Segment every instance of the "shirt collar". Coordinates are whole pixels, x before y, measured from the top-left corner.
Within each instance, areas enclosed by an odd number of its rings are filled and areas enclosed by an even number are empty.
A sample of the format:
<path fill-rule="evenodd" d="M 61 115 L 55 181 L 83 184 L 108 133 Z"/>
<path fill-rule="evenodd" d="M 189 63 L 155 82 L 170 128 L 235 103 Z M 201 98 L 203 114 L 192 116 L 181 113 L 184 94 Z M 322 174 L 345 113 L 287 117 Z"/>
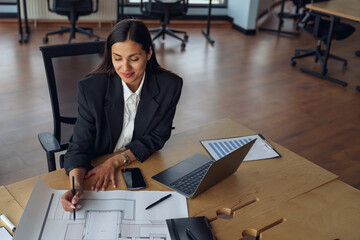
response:
<path fill-rule="evenodd" d="M 141 95 L 141 91 L 144 83 L 145 76 L 145 72 L 144 72 L 141 82 L 138 88 L 135 93 L 130 90 L 125 82 L 122 80 L 123 89 L 124 93 L 124 99 L 125 101 L 128 100 L 129 97 L 133 94 L 134 94 L 138 97 L 142 96 Z"/>

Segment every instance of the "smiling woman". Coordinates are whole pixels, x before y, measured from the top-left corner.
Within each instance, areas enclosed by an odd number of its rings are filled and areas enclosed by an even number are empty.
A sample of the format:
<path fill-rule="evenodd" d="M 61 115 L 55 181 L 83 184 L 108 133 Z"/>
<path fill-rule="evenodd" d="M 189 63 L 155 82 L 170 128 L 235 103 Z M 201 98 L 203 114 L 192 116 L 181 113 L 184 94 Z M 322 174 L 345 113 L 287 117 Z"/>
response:
<path fill-rule="evenodd" d="M 146 68 L 146 64 L 152 55 L 152 51 L 151 47 L 147 54 L 142 48 L 141 45 L 137 43 L 130 40 L 128 40 L 124 42 L 118 42 L 112 45 L 112 61 L 114 68 L 116 72 L 132 91 L 135 92 L 139 87 Z"/>
<path fill-rule="evenodd" d="M 62 196 L 62 203 L 65 210 L 70 211 L 81 207 L 76 203 L 83 197 L 83 180 L 92 177 L 91 189 L 95 191 L 106 189 L 110 182 L 116 188 L 117 183 L 115 178 L 117 169 L 128 165 L 135 161 L 143 162 L 154 152 L 162 148 L 170 136 L 175 110 L 180 97 L 182 86 L 182 79 L 176 75 L 160 67 L 156 59 L 149 31 L 143 22 L 130 19 L 126 19 L 117 24 L 109 35 L 106 41 L 103 61 L 83 80 L 79 82 L 78 91 L 78 116 L 65 158 L 64 164 L 66 172 L 70 177 L 74 176 L 76 193 L 68 191 Z M 93 168 L 90 160 L 113 152 L 117 153 L 101 164 Z"/>

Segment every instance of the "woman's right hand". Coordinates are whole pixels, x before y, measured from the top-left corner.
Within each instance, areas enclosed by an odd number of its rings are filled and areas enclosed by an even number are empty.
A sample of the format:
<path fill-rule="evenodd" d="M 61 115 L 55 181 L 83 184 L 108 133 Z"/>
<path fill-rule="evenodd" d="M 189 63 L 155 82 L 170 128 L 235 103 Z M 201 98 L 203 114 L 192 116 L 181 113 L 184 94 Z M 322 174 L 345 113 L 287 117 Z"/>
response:
<path fill-rule="evenodd" d="M 83 198 L 84 194 L 83 187 L 82 188 L 83 184 L 84 177 L 86 173 L 86 169 L 82 168 L 75 168 L 69 172 L 70 186 L 71 189 L 73 185 L 72 180 L 74 176 L 74 181 L 75 195 L 73 195 L 72 190 L 70 190 L 69 190 L 62 195 L 61 200 L 62 205 L 65 211 L 69 211 L 69 212 L 73 211 L 74 208 L 76 212 L 78 210 L 82 207 L 80 203 L 79 205 L 79 200 Z"/>
<path fill-rule="evenodd" d="M 72 190 L 69 190 L 62 195 L 61 200 L 62 205 L 65 211 L 67 211 L 72 212 L 74 208 L 76 212 L 77 211 L 82 207 L 82 205 L 78 203 L 81 198 L 82 200 L 84 193 L 82 189 L 76 189 L 75 191 L 75 195 L 73 196 Z"/>

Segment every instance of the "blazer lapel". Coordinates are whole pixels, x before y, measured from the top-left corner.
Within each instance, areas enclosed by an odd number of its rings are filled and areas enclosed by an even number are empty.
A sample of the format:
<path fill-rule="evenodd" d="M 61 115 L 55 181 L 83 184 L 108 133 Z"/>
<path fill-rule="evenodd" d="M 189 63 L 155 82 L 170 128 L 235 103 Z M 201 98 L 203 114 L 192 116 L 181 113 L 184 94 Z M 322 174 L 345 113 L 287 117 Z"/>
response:
<path fill-rule="evenodd" d="M 140 100 L 135 119 L 133 139 L 139 138 L 143 136 L 154 116 L 159 106 L 159 104 L 154 100 L 155 96 L 159 93 L 159 89 L 157 80 L 155 75 L 151 75 L 150 73 L 146 73 L 145 81 L 143 87 Z"/>
<path fill-rule="evenodd" d="M 109 152 L 113 151 L 122 131 L 123 121 L 124 104 L 123 93 L 123 89 L 120 77 L 117 75 L 111 79 L 110 77 L 107 91 L 105 97 L 104 111 L 107 125 L 109 125 L 105 128 L 109 131 L 107 136 L 110 136 Z"/>

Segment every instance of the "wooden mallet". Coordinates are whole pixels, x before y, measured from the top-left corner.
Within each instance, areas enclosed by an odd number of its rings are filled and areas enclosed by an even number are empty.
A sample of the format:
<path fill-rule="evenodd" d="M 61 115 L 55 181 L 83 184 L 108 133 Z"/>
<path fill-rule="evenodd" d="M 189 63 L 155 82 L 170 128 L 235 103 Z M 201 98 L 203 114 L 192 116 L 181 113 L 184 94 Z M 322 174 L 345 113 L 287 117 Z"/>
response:
<path fill-rule="evenodd" d="M 261 239 L 262 236 L 261 233 L 283 222 L 287 220 L 284 218 L 282 218 L 278 220 L 258 230 L 254 229 L 246 229 L 242 232 L 243 240 L 257 240 Z"/>

